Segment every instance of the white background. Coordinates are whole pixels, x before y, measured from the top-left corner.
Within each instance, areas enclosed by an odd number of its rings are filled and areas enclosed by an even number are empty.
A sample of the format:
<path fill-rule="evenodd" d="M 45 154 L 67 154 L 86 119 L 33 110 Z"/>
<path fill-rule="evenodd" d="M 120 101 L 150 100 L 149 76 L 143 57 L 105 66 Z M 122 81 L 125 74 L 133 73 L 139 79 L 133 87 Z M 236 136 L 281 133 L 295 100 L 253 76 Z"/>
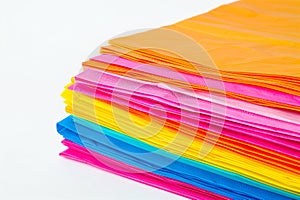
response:
<path fill-rule="evenodd" d="M 89 199 L 184 199 L 178 196 L 116 176 L 88 166 L 61 158 L 57 154 L 65 148 L 60 143 L 62 138 L 56 133 L 55 123 L 67 115 L 64 111 L 64 105 L 60 94 L 72 76 L 79 72 L 81 63 L 98 45 L 112 37 L 127 31 L 144 28 L 153 28 L 174 23 L 178 21 L 207 11 L 231 0 L 153 0 L 149 1 L 133 0 L 105 0 L 65 1 L 61 0 L 45 1 L 32 0 L 22 1 L 13 0 L 9 1 L 0 0 L 0 59 L 1 73 L 0 77 L 1 85 L 0 111 L 1 129 L 0 164 L 0 199 Z"/>

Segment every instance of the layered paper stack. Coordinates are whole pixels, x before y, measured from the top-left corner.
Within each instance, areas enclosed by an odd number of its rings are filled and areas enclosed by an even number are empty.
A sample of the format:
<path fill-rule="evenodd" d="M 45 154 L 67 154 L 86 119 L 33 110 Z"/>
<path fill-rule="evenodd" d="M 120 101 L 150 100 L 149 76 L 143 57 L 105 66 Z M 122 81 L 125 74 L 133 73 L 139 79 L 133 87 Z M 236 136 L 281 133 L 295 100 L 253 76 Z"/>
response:
<path fill-rule="evenodd" d="M 300 199 L 300 34 L 300 2 L 296 0 L 242 0 L 218 8 L 204 14 L 164 27 L 110 40 L 109 46 L 103 46 L 99 55 L 91 58 L 83 63 L 83 71 L 72 79 L 71 83 L 66 86 L 62 95 L 65 101 L 66 110 L 71 115 L 57 124 L 57 131 L 64 137 L 63 144 L 68 147 L 61 156 L 89 164 L 118 175 L 192 199 Z"/>

